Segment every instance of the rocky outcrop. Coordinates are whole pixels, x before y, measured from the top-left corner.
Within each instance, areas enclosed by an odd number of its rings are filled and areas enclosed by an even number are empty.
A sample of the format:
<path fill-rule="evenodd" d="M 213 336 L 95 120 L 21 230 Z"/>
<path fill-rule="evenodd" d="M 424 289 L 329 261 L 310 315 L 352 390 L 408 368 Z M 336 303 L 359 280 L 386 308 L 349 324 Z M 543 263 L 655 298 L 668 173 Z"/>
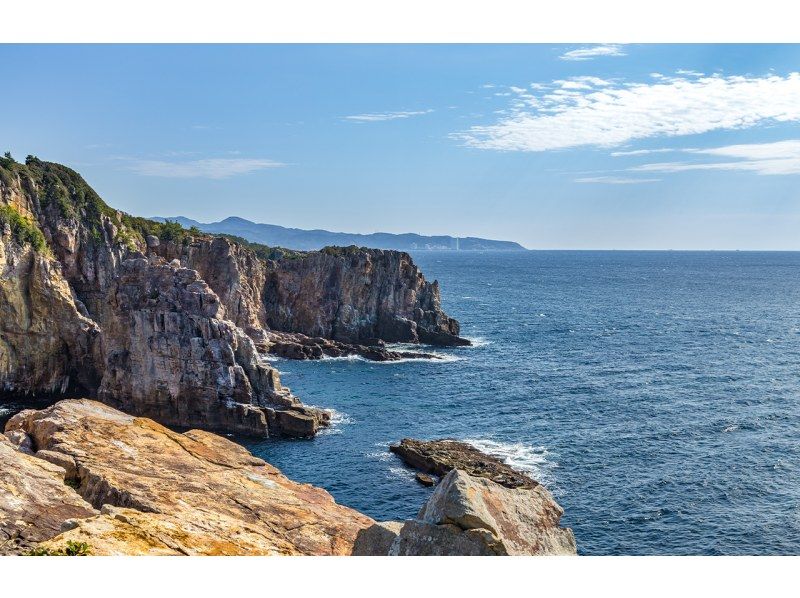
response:
<path fill-rule="evenodd" d="M 371 345 L 357 345 L 339 342 L 319 337 L 311 338 L 299 333 L 288 333 L 271 331 L 267 333 L 269 341 L 265 348 L 268 353 L 284 358 L 296 360 L 311 360 L 329 357 L 334 358 L 339 357 L 358 356 L 370 361 L 397 361 L 405 359 L 419 359 L 438 360 L 443 358 L 433 353 L 404 350 L 400 351 L 389 349 L 383 341 L 379 341 Z"/>
<path fill-rule="evenodd" d="M 399 522 L 382 522 L 360 532 L 354 545 L 353 554 L 370 556 L 426 556 L 565 555 L 577 554 L 574 537 L 571 530 L 558 526 L 563 511 L 543 486 L 509 488 L 486 478 L 473 476 L 454 468 L 442 479 L 416 519 L 398 525 Z"/>
<path fill-rule="evenodd" d="M 103 318 L 106 367 L 98 395 L 100 399 L 129 413 L 147 416 L 169 425 L 192 426 L 256 435 L 283 434 L 294 436 L 311 436 L 330 418 L 326 412 L 302 406 L 299 400 L 281 385 L 278 373 L 260 358 L 251 339 L 239 328 L 225 318 L 225 310 L 217 296 L 196 271 L 156 259 L 135 258 L 125 261 L 109 294 Z"/>
<path fill-rule="evenodd" d="M 399 443 L 390 445 L 390 450 L 397 455 L 409 466 L 425 473 L 443 477 L 456 468 L 476 477 L 485 478 L 508 488 L 533 488 L 539 484 L 528 476 L 511 468 L 502 459 L 489 455 L 466 443 L 450 439 L 423 441 L 406 438 Z"/>
<path fill-rule="evenodd" d="M 226 238 L 194 238 L 188 243 L 156 242 L 149 249 L 167 260 L 177 259 L 182 265 L 196 270 L 218 295 L 230 319 L 248 333 L 260 349 L 290 359 L 314 359 L 358 355 L 370 360 L 387 361 L 412 358 L 436 359 L 431 353 L 391 351 L 385 347 L 385 342 L 427 343 L 437 345 L 468 345 L 469 341 L 458 337 L 459 324 L 441 310 L 438 283 L 428 283 L 406 253 L 358 248 L 328 248 L 320 252 L 288 252 L 276 259 L 258 260 L 253 252 Z"/>
<path fill-rule="evenodd" d="M 427 282 L 407 253 L 354 247 L 340 248 L 331 247 L 320 251 L 286 258 L 268 263 L 264 300 L 267 325 L 272 329 L 289 332 L 298 332 L 311 337 L 322 337 L 350 344 L 372 344 L 378 339 L 388 342 L 418 342 L 439 345 L 468 345 L 469 341 L 459 337 L 459 323 L 442 312 L 438 282 Z"/>
<path fill-rule="evenodd" d="M 6 432 L 28 435 L 34 456 L 14 450 L 8 441 L 0 441 L 0 531 L 18 540 L 6 543 L 6 552 L 22 552 L 37 541 L 39 549 L 59 550 L 69 541 L 88 543 L 91 555 L 209 554 L 214 555 L 350 555 L 356 534 L 374 522 L 367 517 L 337 504 L 325 490 L 287 480 L 278 470 L 236 444 L 211 433 L 194 430 L 179 435 L 149 419 L 129 416 L 101 403 L 88 400 L 64 400 L 44 410 L 20 412 L 7 423 Z"/>
<path fill-rule="evenodd" d="M 62 276 L 57 262 L 47 255 L 36 251 L 30 246 L 21 246 L 6 232 L 0 239 L 0 393 L 16 393 L 60 394 L 76 388 L 83 389 L 95 386 L 99 377 L 94 364 L 94 352 L 95 341 L 100 331 L 96 323 L 79 313 L 69 286 Z"/>

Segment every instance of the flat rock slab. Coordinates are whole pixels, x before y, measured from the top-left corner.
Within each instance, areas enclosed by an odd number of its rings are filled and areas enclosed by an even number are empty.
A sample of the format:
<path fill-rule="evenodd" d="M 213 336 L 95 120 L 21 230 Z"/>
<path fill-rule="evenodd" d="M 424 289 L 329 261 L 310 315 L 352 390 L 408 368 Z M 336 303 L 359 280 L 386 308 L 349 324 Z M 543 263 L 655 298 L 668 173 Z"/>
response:
<path fill-rule="evenodd" d="M 0 463 L 0 484 L 12 485 L 11 501 L 0 497 L 0 517 L 5 521 L 19 518 L 19 508 L 43 515 L 39 521 L 32 521 L 26 536 L 48 549 L 62 549 L 69 540 L 88 543 L 94 555 L 341 555 L 350 554 L 358 531 L 375 523 L 370 518 L 338 504 L 322 489 L 288 480 L 280 471 L 231 441 L 211 433 L 193 430 L 180 435 L 149 419 L 129 416 L 101 403 L 88 400 L 66 400 L 40 411 L 24 411 L 8 421 L 6 431 L 22 431 L 31 438 L 34 457 L 15 450 L 10 442 L 0 443 L 0 459 L 13 459 L 14 464 L 23 464 L 25 469 Z M 18 501 L 28 501 L 17 509 Z"/>
<path fill-rule="evenodd" d="M 487 454 L 466 443 L 450 439 L 427 441 L 405 438 L 398 444 L 391 445 L 390 450 L 397 455 L 409 466 L 422 472 L 435 475 L 442 478 L 454 469 L 458 469 L 472 476 L 489 479 L 507 488 L 535 488 L 539 482 L 513 469 L 498 458 Z"/>

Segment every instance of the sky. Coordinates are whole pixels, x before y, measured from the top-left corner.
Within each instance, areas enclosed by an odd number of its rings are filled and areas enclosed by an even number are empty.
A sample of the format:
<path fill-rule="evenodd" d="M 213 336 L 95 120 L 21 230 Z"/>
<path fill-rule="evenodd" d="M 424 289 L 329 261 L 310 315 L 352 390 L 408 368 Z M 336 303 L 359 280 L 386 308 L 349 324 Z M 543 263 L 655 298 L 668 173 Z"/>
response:
<path fill-rule="evenodd" d="M 113 45 L 0 45 L 2 108 L 0 112 L 0 151 L 10 150 L 18 160 L 30 154 L 73 167 L 114 207 L 141 216 L 184 216 L 208 223 L 232 216 L 286 226 L 349 232 L 411 232 L 512 240 L 532 249 L 735 249 L 800 250 L 800 45 L 707 45 L 569 44 L 561 45 Z"/>

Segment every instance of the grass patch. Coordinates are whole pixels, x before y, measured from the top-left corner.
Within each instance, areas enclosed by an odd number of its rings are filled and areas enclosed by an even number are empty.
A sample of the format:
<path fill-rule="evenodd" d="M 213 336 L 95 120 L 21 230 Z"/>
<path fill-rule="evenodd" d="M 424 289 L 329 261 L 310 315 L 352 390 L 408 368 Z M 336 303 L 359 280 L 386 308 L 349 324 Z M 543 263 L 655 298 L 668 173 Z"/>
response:
<path fill-rule="evenodd" d="M 68 540 L 64 548 L 55 549 L 41 548 L 35 548 L 26 553 L 26 556 L 87 556 L 91 554 L 90 546 L 85 542 L 79 542 Z"/>

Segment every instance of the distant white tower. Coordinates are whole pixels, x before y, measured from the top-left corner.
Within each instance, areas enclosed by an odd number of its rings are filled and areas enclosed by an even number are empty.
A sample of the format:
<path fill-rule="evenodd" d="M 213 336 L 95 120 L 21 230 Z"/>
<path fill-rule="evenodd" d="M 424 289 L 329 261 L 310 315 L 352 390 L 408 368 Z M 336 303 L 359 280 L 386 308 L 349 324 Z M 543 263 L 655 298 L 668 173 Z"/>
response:
<path fill-rule="evenodd" d="M 456 251 L 459 251 L 459 239 L 457 236 L 455 239 L 456 243 L 456 248 L 455 246 Z"/>

